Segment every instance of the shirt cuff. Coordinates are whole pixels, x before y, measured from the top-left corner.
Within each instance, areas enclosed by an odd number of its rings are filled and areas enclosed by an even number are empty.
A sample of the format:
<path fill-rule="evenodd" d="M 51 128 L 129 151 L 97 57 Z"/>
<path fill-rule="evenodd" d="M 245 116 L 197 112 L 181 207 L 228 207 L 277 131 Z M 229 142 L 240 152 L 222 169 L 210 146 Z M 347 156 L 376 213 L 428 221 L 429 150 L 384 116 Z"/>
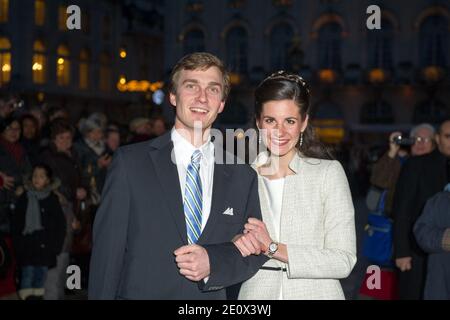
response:
<path fill-rule="evenodd" d="M 208 282 L 209 278 L 210 277 L 207 277 L 203 279 L 203 282 L 206 284 Z"/>
<path fill-rule="evenodd" d="M 450 228 L 447 228 L 444 233 L 442 240 L 442 246 L 443 250 L 448 251 L 450 251 Z"/>

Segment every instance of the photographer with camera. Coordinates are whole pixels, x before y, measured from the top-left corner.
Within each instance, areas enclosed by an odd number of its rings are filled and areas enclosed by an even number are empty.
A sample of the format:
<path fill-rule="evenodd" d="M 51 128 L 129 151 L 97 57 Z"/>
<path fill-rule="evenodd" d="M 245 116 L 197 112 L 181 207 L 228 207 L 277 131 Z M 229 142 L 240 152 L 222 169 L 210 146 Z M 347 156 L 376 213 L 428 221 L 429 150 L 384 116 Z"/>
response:
<path fill-rule="evenodd" d="M 425 123 L 414 127 L 410 132 L 410 135 L 405 137 L 401 132 L 397 131 L 390 134 L 389 139 L 389 149 L 374 165 L 370 181 L 372 186 L 370 195 L 371 200 L 366 200 L 370 203 L 373 202 L 373 207 L 368 206 L 371 212 L 382 211 L 383 216 L 391 222 L 388 224 L 392 225 L 393 209 L 393 201 L 396 188 L 396 184 L 403 165 L 410 156 L 413 157 L 420 156 L 431 152 L 434 148 L 434 139 L 435 129 L 430 125 Z M 385 277 L 383 281 L 385 284 L 381 291 L 377 291 L 377 298 L 388 299 L 393 299 L 397 298 L 396 291 L 395 275 L 393 270 L 396 264 L 399 268 L 399 263 L 403 263 L 402 259 L 394 261 L 391 259 L 383 259 L 379 258 L 385 262 L 373 261 L 368 262 L 380 265 L 383 269 Z M 364 289 L 361 293 L 365 295 L 371 292 Z M 380 207 L 380 203 L 383 203 L 383 208 Z M 392 241 L 390 237 L 388 243 Z M 389 281 L 390 285 L 386 285 Z M 393 250 L 389 248 L 389 251 Z"/>
<path fill-rule="evenodd" d="M 394 252 L 396 260 L 396 264 L 399 269 L 399 291 L 400 299 L 417 300 L 422 299 L 426 272 L 426 253 L 420 249 L 413 235 L 413 226 L 420 215 L 428 199 L 442 190 L 449 181 L 450 167 L 450 118 L 441 124 L 435 138 L 437 149 L 427 154 L 409 159 L 402 168 L 396 187 L 393 205 L 394 223 Z"/>

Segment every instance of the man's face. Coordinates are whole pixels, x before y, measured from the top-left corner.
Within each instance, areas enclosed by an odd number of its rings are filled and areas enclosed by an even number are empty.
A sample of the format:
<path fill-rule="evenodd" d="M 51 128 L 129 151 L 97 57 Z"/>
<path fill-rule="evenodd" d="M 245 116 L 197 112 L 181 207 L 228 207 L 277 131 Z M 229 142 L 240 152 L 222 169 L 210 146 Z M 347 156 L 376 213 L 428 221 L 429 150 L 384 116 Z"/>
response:
<path fill-rule="evenodd" d="M 450 157 L 450 121 L 447 121 L 442 124 L 440 132 L 436 135 L 436 141 L 438 145 L 438 147 L 441 153 L 448 157 Z"/>
<path fill-rule="evenodd" d="M 181 70 L 177 83 L 176 94 L 170 93 L 170 101 L 172 105 L 176 107 L 176 113 L 175 128 L 188 130 L 193 132 L 194 128 L 194 124 L 204 129 L 209 129 L 219 113 L 223 111 L 225 102 L 222 101 L 224 86 L 221 71 L 216 67 L 210 67 L 209 69 L 203 70 Z"/>
<path fill-rule="evenodd" d="M 433 138 L 433 134 L 430 129 L 426 128 L 420 128 L 415 134 L 414 138 L 416 139 L 415 143 L 412 145 L 411 149 L 411 153 L 413 156 L 417 156 L 424 155 L 429 153 L 434 150 Z"/>

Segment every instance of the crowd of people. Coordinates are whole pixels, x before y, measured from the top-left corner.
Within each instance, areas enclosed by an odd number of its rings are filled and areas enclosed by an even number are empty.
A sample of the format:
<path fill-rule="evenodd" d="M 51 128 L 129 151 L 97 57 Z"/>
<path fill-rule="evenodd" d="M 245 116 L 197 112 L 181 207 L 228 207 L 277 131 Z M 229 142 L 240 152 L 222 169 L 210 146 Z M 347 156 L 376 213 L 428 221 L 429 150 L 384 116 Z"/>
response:
<path fill-rule="evenodd" d="M 112 156 L 115 150 L 122 145 L 151 139 L 164 133 L 166 125 L 163 118 L 159 116 L 137 118 L 132 120 L 129 127 L 125 129 L 109 121 L 104 114 L 96 112 L 82 119 L 75 125 L 70 121 L 68 112 L 63 108 L 57 107 L 43 108 L 22 106 L 17 108 L 17 96 L 2 96 L 0 100 L 0 260 L 0 299 L 61 299 L 65 297 L 66 271 L 68 264 L 75 264 L 81 267 L 82 286 L 87 287 L 90 255 L 92 244 L 92 224 L 97 209 L 101 202 L 101 194 L 108 168 L 111 164 Z"/>
<path fill-rule="evenodd" d="M 20 108 L 16 98 L 0 97 L 0 298 L 23 299 L 64 299 L 65 293 L 66 267 L 72 263 L 81 267 L 81 286 L 89 289 L 89 298 L 97 299 L 345 299 L 339 280 L 351 274 L 357 259 L 355 221 L 348 171 L 363 170 L 349 157 L 343 167 L 317 138 L 309 121 L 310 93 L 308 84 L 298 75 L 283 71 L 275 72 L 261 82 L 255 92 L 255 115 L 259 147 L 267 147 L 250 166 L 217 165 L 210 130 L 219 113 L 223 111 L 230 88 L 229 75 L 219 58 L 207 53 L 194 53 L 181 59 L 171 73 L 169 99 L 176 112 L 174 128 L 167 132 L 163 117 L 133 118 L 124 134 L 122 127 L 109 121 L 105 114 L 94 112 L 73 125 L 65 108 Z M 368 206 L 378 207 L 383 194 L 383 213 L 393 224 L 391 262 L 383 267 L 396 274 L 395 297 L 402 299 L 450 299 L 450 199 L 450 119 L 435 127 L 426 123 L 415 126 L 406 138 L 399 132 L 390 133 L 387 150 L 372 167 L 370 179 L 371 189 Z M 196 136 L 196 123 L 200 124 L 201 136 Z"/>

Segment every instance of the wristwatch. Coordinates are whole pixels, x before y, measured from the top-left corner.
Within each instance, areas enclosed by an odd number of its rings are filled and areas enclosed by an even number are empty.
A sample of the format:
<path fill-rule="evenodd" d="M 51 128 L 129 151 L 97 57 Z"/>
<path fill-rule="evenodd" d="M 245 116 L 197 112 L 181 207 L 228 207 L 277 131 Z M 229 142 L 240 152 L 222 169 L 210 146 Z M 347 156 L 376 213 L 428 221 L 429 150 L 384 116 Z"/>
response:
<path fill-rule="evenodd" d="M 268 247 L 267 256 L 270 258 L 272 258 L 277 251 L 278 249 L 278 243 L 274 242 L 272 242 Z"/>

